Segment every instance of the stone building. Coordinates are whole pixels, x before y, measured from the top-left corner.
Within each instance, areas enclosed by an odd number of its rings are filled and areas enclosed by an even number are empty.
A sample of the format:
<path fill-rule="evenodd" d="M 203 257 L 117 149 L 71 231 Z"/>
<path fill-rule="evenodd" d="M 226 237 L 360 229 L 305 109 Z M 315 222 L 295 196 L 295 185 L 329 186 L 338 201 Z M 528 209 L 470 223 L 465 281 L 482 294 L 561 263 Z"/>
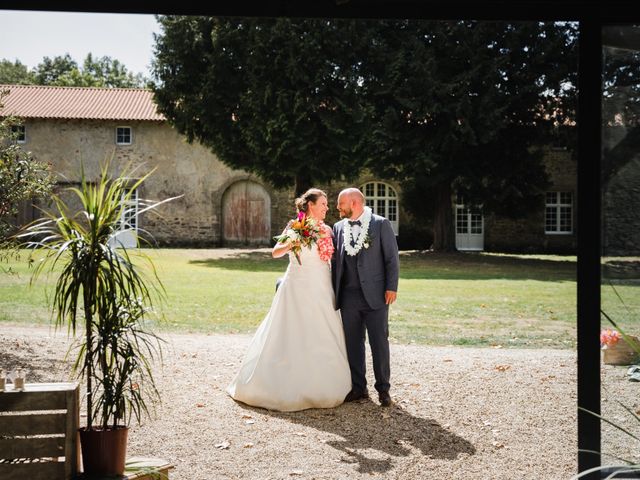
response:
<path fill-rule="evenodd" d="M 638 135 L 640 128 L 636 126 L 610 125 L 603 130 L 603 147 L 604 153 L 602 187 L 602 250 L 604 256 L 640 256 L 640 141 Z"/>
<path fill-rule="evenodd" d="M 513 219 L 489 215 L 485 220 L 486 231 L 485 236 L 485 249 L 492 251 L 533 253 L 537 252 L 572 253 L 577 250 L 576 220 L 577 216 L 576 199 L 577 163 L 571 152 L 563 148 L 547 148 L 544 155 L 544 163 L 552 184 L 545 194 L 544 207 L 532 212 L 524 218 Z"/>
<path fill-rule="evenodd" d="M 181 197 L 162 206 L 159 215 L 143 214 L 133 229 L 150 234 L 158 245 L 204 247 L 250 245 L 269 245 L 293 213 L 294 188 L 276 190 L 256 176 L 227 167 L 209 150 L 196 142 L 189 144 L 156 110 L 151 91 L 140 89 L 118 89 L 5 85 L 0 88 L 10 90 L 0 115 L 16 115 L 24 120 L 20 130 L 22 146 L 40 160 L 51 163 L 61 186 L 79 184 L 81 161 L 88 179 L 97 179 L 102 161 L 110 159 L 113 173 L 117 174 L 129 163 L 139 167 L 140 174 L 156 169 L 137 192 L 132 208 L 136 208 L 140 198 L 159 200 L 175 196 Z M 568 151 L 550 149 L 545 159 L 554 185 L 546 195 L 546 204 L 526 218 L 511 220 L 482 214 L 452 200 L 456 225 L 456 245 L 459 250 L 538 251 L 573 251 L 576 245 L 575 224 L 576 212 L 575 207 L 576 165 Z M 430 248 L 424 239 L 403 236 L 403 226 L 411 217 L 402 209 L 402 193 L 400 185 L 363 173 L 358 183 L 373 210 L 391 220 L 401 248 Z M 347 184 L 335 182 L 325 187 L 333 207 L 337 192 Z M 17 221 L 24 223 L 37 215 L 32 207 L 26 205 Z M 338 220 L 333 208 L 327 222 Z M 124 230 L 122 239 L 131 231 Z"/>

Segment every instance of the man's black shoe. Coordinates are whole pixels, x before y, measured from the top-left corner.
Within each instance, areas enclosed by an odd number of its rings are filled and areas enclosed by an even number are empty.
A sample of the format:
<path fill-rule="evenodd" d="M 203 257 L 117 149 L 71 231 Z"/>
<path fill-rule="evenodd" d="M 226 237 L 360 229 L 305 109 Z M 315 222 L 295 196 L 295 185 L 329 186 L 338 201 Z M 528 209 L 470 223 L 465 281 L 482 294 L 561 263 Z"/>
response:
<path fill-rule="evenodd" d="M 360 392 L 352 390 L 345 396 L 344 402 L 351 402 L 362 399 L 366 399 L 369 398 L 368 393 L 366 392 Z"/>
<path fill-rule="evenodd" d="M 389 407 L 392 403 L 391 397 L 390 396 L 388 392 L 380 392 L 379 395 L 379 399 L 381 406 L 385 407 Z"/>

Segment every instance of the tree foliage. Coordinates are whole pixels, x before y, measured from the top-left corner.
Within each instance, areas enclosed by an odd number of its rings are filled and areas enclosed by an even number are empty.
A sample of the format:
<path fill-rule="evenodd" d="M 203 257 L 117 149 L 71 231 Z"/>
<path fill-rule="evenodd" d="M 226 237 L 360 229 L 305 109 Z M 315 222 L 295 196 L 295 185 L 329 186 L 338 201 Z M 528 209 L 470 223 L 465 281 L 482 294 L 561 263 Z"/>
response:
<path fill-rule="evenodd" d="M 401 181 L 406 199 L 405 204 L 418 220 L 433 220 L 434 247 L 441 250 L 454 249 L 452 197 L 458 193 L 469 206 L 481 206 L 484 212 L 516 216 L 539 207 L 547 180 L 540 149 L 572 115 L 570 84 L 577 69 L 571 25 L 527 23 L 393 21 L 380 23 L 373 52 L 366 64 L 365 84 L 368 96 L 375 107 L 376 117 L 371 143 L 376 149 L 369 164 L 378 174 Z"/>
<path fill-rule="evenodd" d="M 603 32 L 605 44 L 603 59 L 603 99 L 602 108 L 604 145 L 603 146 L 602 179 L 605 184 L 623 168 L 631 159 L 635 157 L 640 149 L 640 54 L 634 41 L 626 46 L 625 37 L 633 35 L 637 38 L 640 34 L 640 26 L 609 26 Z"/>
<path fill-rule="evenodd" d="M 358 72 L 366 39 L 362 32 L 363 24 L 345 20 L 301 19 L 244 19 L 160 16 L 161 34 L 156 37 L 156 57 L 152 70 L 157 80 L 153 90 L 159 109 L 177 129 L 191 141 L 195 139 L 212 149 L 221 161 L 232 167 L 255 173 L 278 187 L 295 184 L 298 193 L 317 182 L 327 182 L 341 175 L 353 178 L 365 161 L 368 118 L 366 106 L 359 97 Z"/>
<path fill-rule="evenodd" d="M 354 177 L 365 168 L 403 185 L 403 203 L 419 221 L 432 221 L 436 249 L 454 249 L 452 197 L 459 193 L 469 205 L 481 206 L 484 211 L 518 216 L 540 206 L 547 183 L 540 146 L 550 141 L 574 115 L 575 76 L 577 69 L 576 26 L 565 23 L 387 20 L 229 19 L 159 16 L 163 33 L 156 37 L 155 97 L 161 111 L 188 140 L 196 139 L 212 149 L 225 164 L 250 171 L 277 186 L 296 184 L 297 193 L 311 183 Z"/>
<path fill-rule="evenodd" d="M 35 159 L 30 152 L 25 151 L 17 141 L 17 132 L 14 127 L 21 125 L 19 119 L 10 116 L 0 120 L 0 258 L 7 254 L 7 249 L 11 244 L 8 236 L 16 227 L 12 220 L 16 214 L 19 206 L 23 201 L 47 196 L 51 192 L 53 181 L 50 166 Z M 2 107 L 2 98 L 7 92 L 0 92 L 0 110 Z"/>
<path fill-rule="evenodd" d="M 67 54 L 63 56 L 57 56 L 52 59 L 46 56 L 36 68 L 36 79 L 38 84 L 45 85 L 124 88 L 142 87 L 145 81 L 141 74 L 134 74 L 128 71 L 126 67 L 116 59 L 106 56 L 95 58 L 90 52 L 85 58 L 81 67 Z"/>
<path fill-rule="evenodd" d="M 0 62 L 0 84 L 11 84 L 26 85 L 35 83 L 35 76 L 33 72 L 29 70 L 27 66 L 18 61 L 12 62 L 6 59 L 2 59 Z"/>
<path fill-rule="evenodd" d="M 18 61 L 13 63 L 4 59 L 0 63 L 0 84 L 26 84 L 87 87 L 137 88 L 145 86 L 147 81 L 142 74 L 132 74 L 119 60 L 106 56 L 95 58 L 90 52 L 85 58 L 81 66 L 67 53 L 61 56 L 45 57 L 36 67 L 31 70 Z"/>

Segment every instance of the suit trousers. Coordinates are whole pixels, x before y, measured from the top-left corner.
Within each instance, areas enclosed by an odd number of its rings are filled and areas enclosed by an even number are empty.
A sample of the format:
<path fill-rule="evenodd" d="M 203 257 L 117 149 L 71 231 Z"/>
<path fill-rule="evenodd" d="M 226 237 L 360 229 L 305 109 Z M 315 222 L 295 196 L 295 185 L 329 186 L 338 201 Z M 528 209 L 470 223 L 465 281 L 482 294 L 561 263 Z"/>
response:
<path fill-rule="evenodd" d="M 365 331 L 368 336 L 372 354 L 374 374 L 376 379 L 375 388 L 378 392 L 388 392 L 390 388 L 390 359 L 388 335 L 388 304 L 378 309 L 371 309 L 364 298 L 360 290 L 356 292 L 350 292 L 344 291 L 340 301 L 340 309 L 344 329 L 348 359 L 350 367 L 352 380 L 352 390 L 359 392 L 367 392 L 365 352 Z"/>

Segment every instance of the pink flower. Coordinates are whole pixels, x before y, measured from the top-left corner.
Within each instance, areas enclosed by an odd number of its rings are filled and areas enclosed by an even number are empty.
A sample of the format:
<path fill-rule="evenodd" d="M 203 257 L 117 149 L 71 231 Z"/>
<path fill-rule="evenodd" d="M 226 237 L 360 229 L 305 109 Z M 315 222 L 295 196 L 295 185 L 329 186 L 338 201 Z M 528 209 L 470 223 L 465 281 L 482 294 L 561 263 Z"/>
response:
<path fill-rule="evenodd" d="M 297 217 L 298 221 L 302 221 L 305 217 L 305 213 L 302 211 L 299 212 Z"/>
<path fill-rule="evenodd" d="M 600 338 L 601 347 L 610 347 L 616 344 L 620 340 L 621 336 L 619 332 L 615 330 L 606 329 L 601 331 Z"/>
<path fill-rule="evenodd" d="M 321 235 L 317 242 L 318 248 L 318 252 L 321 260 L 329 262 L 334 252 L 334 247 L 332 239 L 332 233 L 331 229 L 324 224 L 321 224 Z"/>

